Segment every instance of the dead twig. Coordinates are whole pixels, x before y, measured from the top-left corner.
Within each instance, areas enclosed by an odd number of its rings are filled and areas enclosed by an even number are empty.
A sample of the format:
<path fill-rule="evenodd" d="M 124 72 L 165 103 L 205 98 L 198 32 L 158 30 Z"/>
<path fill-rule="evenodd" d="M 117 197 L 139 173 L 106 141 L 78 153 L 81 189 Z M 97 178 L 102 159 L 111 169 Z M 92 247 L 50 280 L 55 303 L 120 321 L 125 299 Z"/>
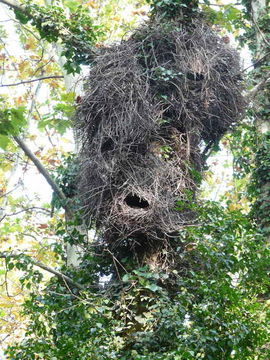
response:
<path fill-rule="evenodd" d="M 63 79 L 64 77 L 65 76 L 56 75 L 54 76 L 44 76 L 39 78 L 27 80 L 16 83 L 8 84 L 1 84 L 0 87 L 7 87 L 16 86 L 20 85 L 34 82 L 39 81 L 50 79 Z"/>

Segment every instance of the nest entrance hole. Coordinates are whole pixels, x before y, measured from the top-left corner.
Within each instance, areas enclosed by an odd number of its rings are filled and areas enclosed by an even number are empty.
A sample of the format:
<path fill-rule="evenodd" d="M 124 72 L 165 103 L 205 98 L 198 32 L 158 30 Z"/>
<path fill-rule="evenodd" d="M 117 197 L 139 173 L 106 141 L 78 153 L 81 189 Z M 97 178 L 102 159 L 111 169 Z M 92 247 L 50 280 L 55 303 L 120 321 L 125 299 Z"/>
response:
<path fill-rule="evenodd" d="M 149 202 L 145 199 L 141 197 L 136 194 L 129 193 L 125 198 L 125 200 L 124 200 L 127 205 L 132 208 L 147 209 L 149 206 Z"/>

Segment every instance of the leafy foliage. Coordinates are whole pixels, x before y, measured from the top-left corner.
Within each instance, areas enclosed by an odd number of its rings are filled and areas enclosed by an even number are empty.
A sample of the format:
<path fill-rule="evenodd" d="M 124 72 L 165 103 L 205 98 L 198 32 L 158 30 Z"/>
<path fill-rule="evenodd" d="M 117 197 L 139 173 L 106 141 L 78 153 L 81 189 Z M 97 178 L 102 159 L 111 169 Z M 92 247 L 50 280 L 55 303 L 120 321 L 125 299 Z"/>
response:
<path fill-rule="evenodd" d="M 240 359 L 268 359 L 270 354 L 266 344 L 269 340 L 269 305 L 259 302 L 257 298 L 258 292 L 262 298 L 267 291 L 268 280 L 266 272 L 269 256 L 269 250 L 265 248 L 263 238 L 250 223 L 249 219 L 238 212 L 229 212 L 214 203 L 209 203 L 199 210 L 201 226 L 188 227 L 180 233 L 177 241 L 179 245 L 178 263 L 175 269 L 167 273 L 166 269 L 130 266 L 123 258 L 122 265 L 125 269 L 121 278 L 113 278 L 104 283 L 100 276 L 110 272 L 111 262 L 106 260 L 106 254 L 97 259 L 91 251 L 86 254 L 79 269 L 61 269 L 78 282 L 85 285 L 85 291 L 81 292 L 64 284 L 52 279 L 40 296 L 33 293 L 24 306 L 25 312 L 31 320 L 24 342 L 10 347 L 7 354 L 13 359 L 57 359 L 148 359 Z"/>
<path fill-rule="evenodd" d="M 18 135 L 27 124 L 27 121 L 24 115 L 26 110 L 25 107 L 20 106 L 22 107 L 14 108 L 9 108 L 1 110 L 0 111 L 0 147 L 4 149 L 6 149 L 10 141 L 8 136 L 13 135 Z"/>
<path fill-rule="evenodd" d="M 270 134 L 266 133 L 261 136 L 260 143 L 255 155 L 255 166 L 253 170 L 252 175 L 251 182 L 248 188 L 250 193 L 255 197 L 255 201 L 252 210 L 252 214 L 257 220 L 260 225 L 265 236 L 269 236 L 270 232 L 270 217 L 269 213 L 270 207 L 270 175 Z"/>
<path fill-rule="evenodd" d="M 54 176 L 56 182 L 59 186 L 67 198 L 74 198 L 77 193 L 76 178 L 78 170 L 78 165 L 74 154 L 69 154 L 66 156 L 62 156 L 62 160 L 61 165 L 59 165 L 57 169 L 56 176 Z M 63 205 L 63 201 L 59 200 L 59 199 L 55 193 L 53 193 L 52 202 L 51 204 L 53 208 L 60 209 Z"/>
<path fill-rule="evenodd" d="M 72 119 L 74 112 L 74 93 L 69 93 L 63 92 L 57 100 L 56 104 L 50 110 L 50 111 L 42 116 L 38 123 L 38 128 L 41 130 L 46 130 L 46 128 L 51 129 L 55 129 L 59 134 L 63 135 L 66 131 L 68 129 L 72 126 Z"/>
<path fill-rule="evenodd" d="M 53 5 L 49 6 L 40 6 L 34 3 L 30 0 L 25 0 L 23 10 L 15 10 L 15 14 L 18 20 L 23 24 L 30 22 L 33 26 L 37 28 L 42 39 L 45 39 L 49 42 L 56 42 L 60 40 L 64 48 L 62 54 L 67 60 L 64 66 L 68 74 L 71 73 L 80 73 L 80 65 L 85 64 L 89 64 L 91 61 L 91 48 L 98 38 L 102 33 L 101 28 L 93 24 L 88 9 L 82 6 L 76 6 L 75 11 L 70 13 L 70 17 L 66 17 L 63 7 Z"/>
<path fill-rule="evenodd" d="M 163 18 L 172 18 L 178 15 L 183 12 L 183 16 L 187 18 L 193 14 L 197 12 L 198 4 L 198 0 L 147 0 L 147 2 L 151 4 L 151 8 L 152 12 L 153 15 L 157 15 L 157 14 Z"/>

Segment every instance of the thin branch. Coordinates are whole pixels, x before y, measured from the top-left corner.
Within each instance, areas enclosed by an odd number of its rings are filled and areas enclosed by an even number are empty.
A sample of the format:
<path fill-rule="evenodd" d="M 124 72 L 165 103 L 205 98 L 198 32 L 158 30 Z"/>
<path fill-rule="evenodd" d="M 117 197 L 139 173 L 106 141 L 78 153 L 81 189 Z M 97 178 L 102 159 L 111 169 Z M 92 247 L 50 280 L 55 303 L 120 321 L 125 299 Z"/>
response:
<path fill-rule="evenodd" d="M 44 177 L 53 190 L 59 198 L 63 201 L 62 205 L 66 211 L 68 216 L 72 216 L 72 212 L 68 205 L 68 199 L 60 188 L 53 179 L 47 170 L 40 161 L 32 152 L 24 142 L 23 140 L 16 136 L 13 136 L 14 139 L 19 146 L 35 165 L 39 171 Z"/>
<path fill-rule="evenodd" d="M 42 82 L 38 82 L 38 83 L 33 94 L 31 103 L 28 113 L 27 117 L 29 121 L 35 106 L 38 96 L 39 92 L 42 86 Z M 43 70 L 41 74 L 42 76 L 43 74 Z"/>
<path fill-rule="evenodd" d="M 45 71 L 44 70 L 45 67 L 48 66 L 53 59 L 53 56 L 52 56 L 44 63 L 38 67 L 36 69 L 33 75 L 34 77 L 39 71 L 41 75 L 43 75 Z M 42 54 L 36 65 L 38 65 L 43 60 L 44 56 L 44 49 L 42 46 Z"/>
<path fill-rule="evenodd" d="M 78 288 L 80 290 L 85 290 L 85 288 L 80 284 L 72 280 L 71 278 L 64 274 L 44 264 L 39 261 L 35 260 L 30 257 L 27 256 L 31 261 L 32 264 L 54 275 L 61 280 L 69 284 L 70 286 Z M 15 258 L 19 256 L 17 255 L 9 255 L 2 253 L 0 253 L 0 258 L 6 259 L 6 258 L 10 257 Z"/>
<path fill-rule="evenodd" d="M 60 75 L 56 75 L 54 76 L 46 76 L 30 80 L 23 81 L 16 83 L 8 84 L 4 84 L 0 85 L 0 87 L 8 87 L 20 85 L 34 82 L 48 79 L 62 79 L 65 77 Z M 1 3 L 1 0 L 0 1 Z"/>
<path fill-rule="evenodd" d="M 258 21 L 259 19 L 259 17 L 257 17 L 259 13 L 260 12 L 262 11 L 262 7 L 260 10 L 257 14 L 256 16 L 256 13 L 254 13 L 255 10 L 253 6 L 252 7 L 252 21 L 255 26 L 257 30 L 257 33 L 259 33 L 264 43 L 269 46 L 270 44 L 267 40 L 267 38 L 266 38 L 264 33 L 262 31 L 258 25 L 257 19 Z M 266 9 L 266 1 L 265 3 L 265 7 L 264 12 Z"/>
<path fill-rule="evenodd" d="M 23 209 L 22 209 L 16 212 L 8 214 L 5 214 L 6 217 L 11 217 L 19 214 L 23 212 L 27 212 L 29 211 L 36 210 L 40 212 L 45 212 L 50 215 L 51 211 L 45 208 L 35 207 L 31 207 Z"/>
<path fill-rule="evenodd" d="M 260 91 L 264 89 L 267 84 L 270 83 L 270 79 L 269 72 L 266 77 L 261 80 L 256 86 L 254 86 L 252 90 L 250 90 L 246 97 L 247 101 L 249 102 L 253 100 Z"/>
<path fill-rule="evenodd" d="M 219 7 L 225 7 L 229 5 L 223 4 L 207 3 L 203 2 L 199 2 L 200 5 L 214 6 Z M 240 3 L 237 3 L 233 4 L 233 6 L 239 6 L 243 4 Z"/>
<path fill-rule="evenodd" d="M 0 198 L 5 197 L 12 193 L 14 191 L 20 186 L 22 185 L 19 183 L 14 187 L 14 188 L 7 192 L 0 195 Z"/>
<path fill-rule="evenodd" d="M 32 260 L 33 264 L 34 265 L 39 267 L 46 271 L 51 273 L 58 277 L 61 281 L 62 280 L 72 286 L 77 288 L 81 290 L 85 290 L 83 286 L 80 284 L 74 281 L 69 277 L 58 271 L 49 267 L 38 261 Z"/>
<path fill-rule="evenodd" d="M 0 0 L 0 3 L 4 4 L 10 7 L 11 9 L 19 11 L 24 11 L 23 7 L 19 6 L 15 1 L 5 0 Z"/>
<path fill-rule="evenodd" d="M 260 58 L 258 59 L 253 63 L 247 67 L 242 70 L 239 74 L 246 72 L 248 69 L 253 67 L 254 68 L 259 64 L 269 55 L 270 55 L 270 52 L 268 52 Z"/>

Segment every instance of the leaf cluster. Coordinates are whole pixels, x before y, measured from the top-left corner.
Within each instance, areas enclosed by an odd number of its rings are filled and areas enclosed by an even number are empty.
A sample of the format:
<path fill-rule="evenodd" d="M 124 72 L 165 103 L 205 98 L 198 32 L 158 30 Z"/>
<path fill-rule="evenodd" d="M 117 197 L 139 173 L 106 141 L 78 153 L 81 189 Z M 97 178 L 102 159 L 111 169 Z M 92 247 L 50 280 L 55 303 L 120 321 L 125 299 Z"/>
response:
<path fill-rule="evenodd" d="M 69 199 L 71 199 L 75 197 L 77 193 L 76 177 L 78 170 L 78 163 L 75 158 L 75 154 L 69 154 L 67 155 L 63 155 L 62 158 L 61 165 L 57 167 L 56 171 L 53 177 L 56 182 L 63 192 L 65 196 Z M 63 206 L 63 202 L 54 192 L 52 198 L 51 204 L 54 209 L 59 209 Z"/>
<path fill-rule="evenodd" d="M 4 149 L 8 146 L 9 140 L 8 136 L 14 136 L 18 135 L 27 124 L 27 120 L 25 116 L 25 111 L 26 111 L 25 107 L 21 106 L 20 106 L 16 108 L 8 108 L 1 110 L 0 111 L 0 147 Z"/>
<path fill-rule="evenodd" d="M 268 294 L 267 268 L 269 259 L 269 251 L 264 245 L 263 236 L 257 232 L 247 217 L 237 211 L 231 212 L 211 202 L 199 207 L 201 225 L 188 227 L 181 232 L 177 240 L 177 264 L 169 271 L 161 268 L 139 267 L 129 263 L 128 259 L 118 259 L 122 264 L 120 268 L 125 269 L 120 276 L 108 276 L 104 280 L 104 274 L 112 274 L 110 255 L 105 253 L 98 256 L 90 251 L 78 269 L 63 269 L 70 277 L 86 286 L 85 291 L 81 292 L 68 287 L 53 278 L 41 295 L 33 294 L 25 304 L 25 310 L 31 321 L 24 342 L 10 347 L 7 352 L 12 359 L 47 359 L 96 359 L 148 360 L 197 359 L 225 359 L 252 360 L 256 356 L 261 359 L 268 359 L 270 354 L 266 345 L 270 338 L 268 326 L 269 319 L 268 304 L 258 300 L 258 294 L 262 298 Z"/>
<path fill-rule="evenodd" d="M 180 15 L 181 14 L 183 14 L 183 18 L 189 19 L 188 18 L 189 16 L 198 12 L 198 0 L 147 0 L 147 1 L 151 6 L 151 10 L 152 16 L 156 16 L 157 15 L 161 17 L 161 18 L 170 19 Z"/>
<path fill-rule="evenodd" d="M 72 125 L 72 118 L 74 114 L 74 93 L 70 92 L 71 93 L 64 93 L 60 94 L 60 97 L 56 99 L 57 103 L 52 107 L 49 112 L 41 116 L 41 118 L 38 123 L 38 130 L 51 129 L 55 129 L 59 134 L 63 135 Z"/>
<path fill-rule="evenodd" d="M 270 133 L 262 134 L 259 140 L 259 145 L 256 151 L 254 161 L 254 167 L 251 178 L 251 181 L 248 187 L 249 196 L 255 199 L 252 209 L 251 214 L 256 220 L 258 224 L 261 228 L 265 236 L 268 237 L 270 233 L 270 185 Z"/>
<path fill-rule="evenodd" d="M 64 67 L 68 73 L 80 73 L 80 65 L 85 64 L 89 64 L 91 61 L 91 50 L 98 37 L 101 35 L 102 31 L 100 26 L 94 25 L 87 9 L 81 5 L 77 7 L 75 11 L 70 13 L 70 16 L 66 16 L 63 8 L 54 5 L 42 6 L 35 4 L 31 0 L 26 0 L 22 9 L 18 9 L 14 11 L 17 19 L 23 24 L 29 23 L 37 29 L 42 39 L 44 39 L 51 43 L 60 41 L 63 46 L 62 56 L 66 57 L 66 62 Z"/>

